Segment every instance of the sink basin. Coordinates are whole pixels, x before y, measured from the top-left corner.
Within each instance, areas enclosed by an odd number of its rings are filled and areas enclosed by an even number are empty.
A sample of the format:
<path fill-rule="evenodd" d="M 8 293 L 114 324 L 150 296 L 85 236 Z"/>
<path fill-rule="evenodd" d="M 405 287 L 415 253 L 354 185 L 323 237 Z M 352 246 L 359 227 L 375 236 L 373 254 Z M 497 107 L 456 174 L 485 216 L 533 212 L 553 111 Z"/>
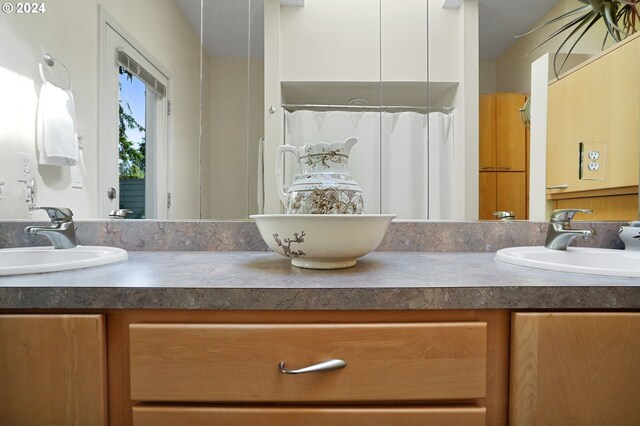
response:
<path fill-rule="evenodd" d="M 37 273 L 63 271 L 112 264 L 128 260 L 128 255 L 126 251 L 120 248 L 96 246 L 79 246 L 69 249 L 55 249 L 49 245 L 44 247 L 35 247 L 0 249 L 0 276 Z"/>
<path fill-rule="evenodd" d="M 640 277 L 640 252 L 609 249 L 570 247 L 566 250 L 554 250 L 539 246 L 528 247 L 514 247 L 502 249 L 497 252 L 495 258 L 498 261 L 514 265 L 554 271 L 578 273 L 619 277 Z"/>

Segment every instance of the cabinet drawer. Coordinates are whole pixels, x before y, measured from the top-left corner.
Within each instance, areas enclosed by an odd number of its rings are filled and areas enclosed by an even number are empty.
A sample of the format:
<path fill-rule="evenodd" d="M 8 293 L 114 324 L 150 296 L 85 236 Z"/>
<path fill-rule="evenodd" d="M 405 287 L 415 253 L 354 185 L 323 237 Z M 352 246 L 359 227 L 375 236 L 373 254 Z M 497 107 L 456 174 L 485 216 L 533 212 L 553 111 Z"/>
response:
<path fill-rule="evenodd" d="M 133 407 L 133 426 L 172 426 L 176 425 L 187 426 L 231 426 L 235 425 L 288 426 L 403 426 L 485 426 L 485 408 L 478 406 L 446 407 L 374 408 L 329 408 L 251 407 L 168 407 Z"/>
<path fill-rule="evenodd" d="M 130 324 L 130 363 L 132 400 L 141 401 L 243 401 L 290 402 L 311 401 L 318 402 L 341 401 L 413 401 L 484 398 L 486 385 L 486 322 L 466 322 L 460 323 L 361 324 L 266 324 Z M 279 363 L 284 362 L 286 368 L 296 369 L 332 359 L 342 359 L 347 367 L 337 370 L 293 375 L 283 374 L 279 369 Z"/>

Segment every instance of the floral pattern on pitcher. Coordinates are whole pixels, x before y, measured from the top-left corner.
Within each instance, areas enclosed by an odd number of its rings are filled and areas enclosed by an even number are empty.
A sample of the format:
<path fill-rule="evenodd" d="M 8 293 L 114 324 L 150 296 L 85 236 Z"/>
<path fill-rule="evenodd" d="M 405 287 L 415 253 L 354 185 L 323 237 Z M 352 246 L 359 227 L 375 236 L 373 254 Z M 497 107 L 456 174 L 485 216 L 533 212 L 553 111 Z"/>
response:
<path fill-rule="evenodd" d="M 326 150 L 328 149 L 322 148 L 322 153 L 312 153 L 312 148 L 306 145 L 305 150 L 304 163 L 309 166 L 313 168 L 319 164 L 324 168 L 328 169 L 332 166 L 328 163 L 341 164 L 345 164 L 348 157 L 344 153 L 342 149 Z"/>
<path fill-rule="evenodd" d="M 326 188 L 316 187 L 309 191 L 297 191 L 292 193 L 289 199 L 289 203 L 286 207 L 288 212 L 292 214 L 362 214 L 363 210 L 363 201 L 361 191 L 346 189 L 338 187 Z"/>
<path fill-rule="evenodd" d="M 348 161 L 351 148 L 357 143 L 357 139 L 350 137 L 343 141 L 310 143 L 306 144 L 300 149 L 290 145 L 283 145 L 278 148 L 276 160 L 276 179 L 278 183 L 278 193 L 287 214 L 363 214 L 363 202 L 362 189 L 351 176 L 348 169 Z M 300 173 L 295 176 L 290 186 L 285 190 L 282 180 L 283 158 L 285 153 L 290 153 L 296 156 L 300 166 Z"/>

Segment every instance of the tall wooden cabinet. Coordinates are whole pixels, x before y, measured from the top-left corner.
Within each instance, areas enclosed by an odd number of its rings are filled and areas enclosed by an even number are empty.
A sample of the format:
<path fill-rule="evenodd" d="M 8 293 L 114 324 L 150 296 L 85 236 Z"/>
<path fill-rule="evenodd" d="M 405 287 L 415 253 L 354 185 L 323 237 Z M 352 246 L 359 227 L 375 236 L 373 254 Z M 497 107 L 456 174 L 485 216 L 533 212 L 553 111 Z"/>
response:
<path fill-rule="evenodd" d="M 527 219 L 527 130 L 523 124 L 518 110 L 524 105 L 526 98 L 525 94 L 514 93 L 480 94 L 479 181 L 479 220 L 494 219 L 493 212 L 498 210 L 513 211 L 517 219 Z"/>
<path fill-rule="evenodd" d="M 107 425 L 107 383 L 105 322 L 103 315 L 0 315 L 0 425 Z"/>

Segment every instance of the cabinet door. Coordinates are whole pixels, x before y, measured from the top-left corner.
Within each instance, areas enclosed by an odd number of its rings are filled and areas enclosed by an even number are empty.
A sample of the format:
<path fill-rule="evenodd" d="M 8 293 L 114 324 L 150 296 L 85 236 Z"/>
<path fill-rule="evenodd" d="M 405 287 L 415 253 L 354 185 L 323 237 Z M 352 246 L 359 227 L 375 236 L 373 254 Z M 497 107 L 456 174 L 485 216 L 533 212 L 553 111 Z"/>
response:
<path fill-rule="evenodd" d="M 640 414 L 640 313 L 517 313 L 512 316 L 512 343 L 510 397 L 510 424 L 514 426 L 523 425 L 551 425 L 610 426 L 638 425 Z"/>
<path fill-rule="evenodd" d="M 414 407 L 351 407 L 331 408 L 323 407 L 307 408 L 285 407 L 220 407 L 140 406 L 133 409 L 134 426 L 171 426 L 175 425 L 188 426 L 217 426 L 250 425 L 273 426 L 277 425 L 298 426 L 337 426 L 341 425 L 358 426 L 484 426 L 486 410 L 482 406 Z"/>
<path fill-rule="evenodd" d="M 548 89 L 547 158 L 547 186 L 569 184 L 568 188 L 560 193 L 638 186 L 639 167 L 640 109 L 640 86 L 636 75 L 619 71 L 635 67 L 640 56 L 640 39 L 636 38 L 624 43 L 618 43 L 594 60 L 549 85 Z M 605 180 L 579 179 L 579 142 L 594 142 L 607 143 Z"/>
<path fill-rule="evenodd" d="M 479 172 L 479 220 L 492 220 L 497 218 L 493 214 L 496 210 L 497 199 L 496 172 Z"/>
<path fill-rule="evenodd" d="M 526 192 L 526 172 L 498 172 L 496 178 L 496 210 L 505 211 L 513 211 L 516 219 L 522 220 L 527 219 Z"/>
<path fill-rule="evenodd" d="M 106 385 L 105 332 L 102 315 L 0 315 L 0 425 L 106 425 Z"/>
<path fill-rule="evenodd" d="M 496 99 L 495 94 L 481 94 L 479 102 L 479 171 L 496 171 Z"/>
<path fill-rule="evenodd" d="M 519 110 L 524 104 L 526 99 L 524 94 L 510 93 L 496 94 L 496 158 L 498 171 L 526 171 L 526 129 L 521 119 Z"/>

